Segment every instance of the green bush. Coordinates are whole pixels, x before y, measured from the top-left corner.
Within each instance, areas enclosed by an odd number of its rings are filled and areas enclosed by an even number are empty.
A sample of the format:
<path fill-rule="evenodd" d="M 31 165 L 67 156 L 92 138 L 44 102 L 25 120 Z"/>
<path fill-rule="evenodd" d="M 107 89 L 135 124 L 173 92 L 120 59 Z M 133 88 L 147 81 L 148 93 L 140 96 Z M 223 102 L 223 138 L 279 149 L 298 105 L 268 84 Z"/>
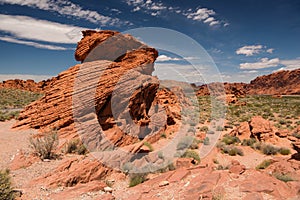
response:
<path fill-rule="evenodd" d="M 201 163 L 200 162 L 200 157 L 198 153 L 192 150 L 188 150 L 180 157 L 191 158 L 192 158 L 197 161 L 197 164 Z"/>
<path fill-rule="evenodd" d="M 217 126 L 216 131 L 223 131 L 225 129 L 221 126 Z"/>
<path fill-rule="evenodd" d="M 279 150 L 280 149 L 275 146 L 268 144 L 264 144 L 263 146 L 262 144 L 262 148 L 261 150 L 263 154 L 268 155 L 276 155 L 278 152 Z"/>
<path fill-rule="evenodd" d="M 0 173 L 0 200 L 11 200 L 15 199 L 13 189 L 11 185 L 11 179 L 10 181 L 9 171 L 7 170 L 1 170 Z"/>
<path fill-rule="evenodd" d="M 300 139 L 300 134 L 296 132 L 294 132 L 293 135 L 295 137 L 299 139 Z"/>
<path fill-rule="evenodd" d="M 81 143 L 79 139 L 73 139 L 67 143 L 65 149 L 65 153 L 76 153 L 80 155 L 84 155 L 88 152 L 85 146 Z"/>
<path fill-rule="evenodd" d="M 284 148 L 280 148 L 279 151 L 279 153 L 283 155 L 287 155 L 291 154 L 291 153 L 290 149 L 286 148 L 282 147 Z"/>
<path fill-rule="evenodd" d="M 265 160 L 262 162 L 257 166 L 256 167 L 257 171 L 259 169 L 265 169 L 270 165 L 271 165 L 273 161 L 269 159 Z"/>
<path fill-rule="evenodd" d="M 216 133 L 212 130 L 209 130 L 208 129 L 207 134 L 214 134 Z"/>
<path fill-rule="evenodd" d="M 251 147 L 256 150 L 261 150 L 263 145 L 262 144 L 261 142 L 258 142 L 254 143 Z"/>
<path fill-rule="evenodd" d="M 244 154 L 242 150 L 242 149 L 236 147 L 231 145 L 226 145 L 226 144 L 222 142 L 220 143 L 216 146 L 220 149 L 221 149 L 222 152 L 231 156 L 235 156 L 237 155 L 244 156 Z"/>
<path fill-rule="evenodd" d="M 206 126 L 204 126 L 199 129 L 199 130 L 203 132 L 206 132 L 210 129 Z"/>
<path fill-rule="evenodd" d="M 251 148 L 254 144 L 255 143 L 258 141 L 254 138 L 248 138 L 250 139 L 245 139 L 242 141 L 242 145 L 245 146 L 251 146 Z"/>
<path fill-rule="evenodd" d="M 219 164 L 217 167 L 217 170 L 226 170 L 230 168 L 228 167 L 230 166 L 226 165 L 227 166 Z"/>
<path fill-rule="evenodd" d="M 206 137 L 205 139 L 204 137 L 203 144 L 205 145 L 209 145 L 210 143 L 210 141 L 208 137 Z"/>
<path fill-rule="evenodd" d="M 144 142 L 144 145 L 149 148 L 150 153 L 151 152 L 155 150 L 154 149 L 152 145 L 148 142 Z"/>
<path fill-rule="evenodd" d="M 56 132 L 57 131 L 51 131 L 48 133 L 46 133 L 46 135 L 42 137 L 34 138 L 31 137 L 30 139 L 30 143 L 31 147 L 38 156 L 42 159 L 49 159 L 54 158 L 54 149 L 57 147 L 58 143 L 58 136 Z"/>
<path fill-rule="evenodd" d="M 139 173 L 135 174 L 131 174 L 130 176 L 129 187 L 133 187 L 139 184 L 144 182 L 146 179 L 147 174 L 143 173 Z"/>
<path fill-rule="evenodd" d="M 291 176 L 287 174 L 275 173 L 274 176 L 276 178 L 279 180 L 283 181 L 284 182 L 295 181 Z"/>
<path fill-rule="evenodd" d="M 225 135 L 222 140 L 222 142 L 223 142 L 227 145 L 229 145 L 239 143 L 241 142 L 239 138 L 235 136 Z"/>
<path fill-rule="evenodd" d="M 189 148 L 192 149 L 198 149 L 198 144 L 201 142 L 194 137 L 192 136 L 186 136 L 182 138 L 181 139 L 178 143 L 177 146 L 177 150 L 184 150 Z"/>
<path fill-rule="evenodd" d="M 166 133 L 162 133 L 161 136 L 161 138 L 167 138 Z"/>
<path fill-rule="evenodd" d="M 121 167 L 123 172 L 126 174 L 130 173 L 131 169 L 132 171 L 134 167 L 132 163 L 130 162 L 125 162 L 127 163 L 123 163 L 125 164 L 121 166 L 123 167 Z"/>

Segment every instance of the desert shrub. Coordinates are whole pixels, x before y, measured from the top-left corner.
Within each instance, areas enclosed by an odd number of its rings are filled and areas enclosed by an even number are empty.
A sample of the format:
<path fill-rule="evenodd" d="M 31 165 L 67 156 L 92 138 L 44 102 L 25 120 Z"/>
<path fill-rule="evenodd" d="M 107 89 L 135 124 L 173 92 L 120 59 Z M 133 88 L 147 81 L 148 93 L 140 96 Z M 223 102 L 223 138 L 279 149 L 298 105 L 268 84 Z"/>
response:
<path fill-rule="evenodd" d="M 269 159 L 263 161 L 258 165 L 256 167 L 257 171 L 259 169 L 265 169 L 270 165 L 271 165 L 273 161 Z"/>
<path fill-rule="evenodd" d="M 154 149 L 152 145 L 148 142 L 144 142 L 144 145 L 149 148 L 149 150 L 151 153 Z"/>
<path fill-rule="evenodd" d="M 9 174 L 9 170 L 1 170 L 0 173 L 0 200 L 11 200 L 15 199 L 13 189 L 11 185 L 11 182 Z"/>
<path fill-rule="evenodd" d="M 201 127 L 199 130 L 205 132 L 206 132 L 210 129 L 206 126 Z"/>
<path fill-rule="evenodd" d="M 132 163 L 128 162 L 123 165 L 122 164 L 122 168 L 121 166 L 123 172 L 126 174 L 128 174 L 134 167 Z"/>
<path fill-rule="evenodd" d="M 236 146 L 227 145 L 224 143 L 220 143 L 217 147 L 221 149 L 222 152 L 231 156 L 235 156 L 237 155 L 244 156 L 244 154 L 242 150 L 242 149 L 235 147 Z"/>
<path fill-rule="evenodd" d="M 195 132 L 196 131 L 194 127 L 190 127 L 188 130 L 188 132 Z"/>
<path fill-rule="evenodd" d="M 175 167 L 173 162 L 171 162 L 165 167 L 161 168 L 156 171 L 156 172 L 163 173 L 170 171 L 173 171 L 177 168 Z"/>
<path fill-rule="evenodd" d="M 256 150 L 261 150 L 263 145 L 262 144 L 261 142 L 258 142 L 254 143 L 251 147 Z"/>
<path fill-rule="evenodd" d="M 66 144 L 65 151 L 65 153 L 76 153 L 80 155 L 83 155 L 87 153 L 88 152 L 85 146 L 81 143 L 79 139 L 74 139 L 70 141 Z"/>
<path fill-rule="evenodd" d="M 214 193 L 212 196 L 212 200 L 224 200 L 225 199 L 225 195 L 220 193 Z"/>
<path fill-rule="evenodd" d="M 229 166 L 227 165 L 223 165 L 219 164 L 217 167 L 217 170 L 225 170 L 229 169 Z"/>
<path fill-rule="evenodd" d="M 217 126 L 216 129 L 216 131 L 223 131 L 225 129 L 221 126 Z"/>
<path fill-rule="evenodd" d="M 7 89 L 4 88 L 0 89 L 0 109 L 13 108 L 22 108 L 32 102 L 38 99 L 44 95 L 41 94 L 32 92 L 16 89 Z"/>
<path fill-rule="evenodd" d="M 197 161 L 197 164 L 200 163 L 200 158 L 199 154 L 195 151 L 191 150 L 187 150 L 181 157 L 190 158 L 192 158 Z"/>
<path fill-rule="evenodd" d="M 205 139 L 204 137 L 203 144 L 205 145 L 209 145 L 210 143 L 210 141 L 208 137 L 206 137 Z"/>
<path fill-rule="evenodd" d="M 208 129 L 207 134 L 214 134 L 216 133 L 212 130 L 209 130 Z"/>
<path fill-rule="evenodd" d="M 248 139 L 243 139 L 242 143 L 240 143 L 244 146 L 253 146 L 255 142 L 256 144 L 257 140 L 254 138 L 250 138 Z"/>
<path fill-rule="evenodd" d="M 171 162 L 168 166 L 169 171 L 174 171 L 176 168 L 174 164 L 172 163 Z"/>
<path fill-rule="evenodd" d="M 279 149 L 279 153 L 283 155 L 287 155 L 291 154 L 291 153 L 290 149 L 282 147 L 282 148 Z"/>
<path fill-rule="evenodd" d="M 283 125 L 287 123 L 285 119 L 280 119 L 279 122 L 279 124 Z"/>
<path fill-rule="evenodd" d="M 266 155 L 276 155 L 278 153 L 279 149 L 275 146 L 268 144 L 264 144 L 261 149 L 262 153 Z"/>
<path fill-rule="evenodd" d="M 129 183 L 129 187 L 133 187 L 139 184 L 144 182 L 146 179 L 147 174 L 143 173 L 139 173 L 135 174 L 131 174 L 129 178 L 130 178 Z"/>
<path fill-rule="evenodd" d="M 296 132 L 294 132 L 293 135 L 295 137 L 299 139 L 300 139 L 300 134 Z"/>
<path fill-rule="evenodd" d="M 0 109 L 0 121 L 4 121 L 12 119 L 17 119 L 19 115 L 20 112 L 18 111 L 8 111 L 2 112 Z"/>
<path fill-rule="evenodd" d="M 225 125 L 224 128 L 229 129 L 233 129 L 233 126 L 231 125 Z"/>
<path fill-rule="evenodd" d="M 54 151 L 58 144 L 58 136 L 56 132 L 57 131 L 51 131 L 48 133 L 46 133 L 46 135 L 42 137 L 34 138 L 31 137 L 30 139 L 30 143 L 31 147 L 38 156 L 42 159 L 50 159 L 54 157 Z"/>
<path fill-rule="evenodd" d="M 235 147 L 233 147 L 229 149 L 228 153 L 230 156 L 234 156 L 238 155 L 243 156 L 244 154 L 242 150 L 242 149 Z"/>
<path fill-rule="evenodd" d="M 294 180 L 291 176 L 287 174 L 275 173 L 274 176 L 276 178 L 279 180 L 283 181 L 284 182 L 294 181 Z"/>
<path fill-rule="evenodd" d="M 222 140 L 222 142 L 223 142 L 227 145 L 229 145 L 239 143 L 241 142 L 239 138 L 235 136 L 225 135 Z"/>
<path fill-rule="evenodd" d="M 157 154 L 158 158 L 163 159 L 164 159 L 164 156 L 162 151 L 159 151 Z"/>
<path fill-rule="evenodd" d="M 167 138 L 166 133 L 162 133 L 161 136 L 161 138 Z"/>
<path fill-rule="evenodd" d="M 182 138 L 181 139 L 178 143 L 177 146 L 177 150 L 183 150 L 188 148 L 193 149 L 198 149 L 198 145 L 201 141 L 196 139 L 195 137 L 190 136 L 186 136 Z"/>
<path fill-rule="evenodd" d="M 215 164 L 219 164 L 219 162 L 215 157 L 213 160 L 214 165 Z"/>

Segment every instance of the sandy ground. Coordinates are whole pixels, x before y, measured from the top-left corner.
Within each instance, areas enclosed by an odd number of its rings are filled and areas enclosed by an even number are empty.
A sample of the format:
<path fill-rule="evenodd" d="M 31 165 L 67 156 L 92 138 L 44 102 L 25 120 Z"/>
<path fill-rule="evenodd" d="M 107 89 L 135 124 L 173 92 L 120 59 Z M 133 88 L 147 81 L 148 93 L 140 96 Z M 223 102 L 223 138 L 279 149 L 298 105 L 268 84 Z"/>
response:
<path fill-rule="evenodd" d="M 4 169 L 9 168 L 9 164 L 13 158 L 20 150 L 29 151 L 29 139 L 30 135 L 35 133 L 35 131 L 33 130 L 12 130 L 11 128 L 15 122 L 15 120 L 9 120 L 11 121 L 4 122 L 0 122 L 0 169 Z"/>

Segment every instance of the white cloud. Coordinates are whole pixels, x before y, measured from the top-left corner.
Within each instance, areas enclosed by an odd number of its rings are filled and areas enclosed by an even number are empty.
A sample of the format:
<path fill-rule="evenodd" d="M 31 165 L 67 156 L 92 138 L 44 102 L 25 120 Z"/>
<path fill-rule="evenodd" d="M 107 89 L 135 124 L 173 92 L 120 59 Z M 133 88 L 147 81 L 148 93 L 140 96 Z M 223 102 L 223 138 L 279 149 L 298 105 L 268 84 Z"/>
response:
<path fill-rule="evenodd" d="M 191 19 L 195 21 L 201 21 L 210 25 L 208 26 L 213 26 L 221 23 L 221 22 L 217 20 L 213 17 L 212 16 L 216 14 L 215 11 L 205 8 L 200 8 L 193 12 L 192 11 L 190 8 L 185 14 L 185 16 L 189 19 Z M 228 26 L 229 24 L 225 25 Z"/>
<path fill-rule="evenodd" d="M 213 22 L 209 23 L 209 26 L 213 26 L 219 24 L 221 22 L 217 21 L 211 21 Z"/>
<path fill-rule="evenodd" d="M 157 57 L 156 61 L 159 62 L 174 61 L 178 61 L 183 59 L 177 58 L 173 58 L 165 55 L 161 55 Z"/>
<path fill-rule="evenodd" d="M 222 26 L 226 27 L 230 25 L 229 23 L 224 23 L 224 25 Z"/>
<path fill-rule="evenodd" d="M 215 20 L 214 17 L 210 17 L 206 19 L 205 18 L 204 23 L 209 23 Z"/>
<path fill-rule="evenodd" d="M 133 11 L 136 12 L 142 9 L 138 6 L 134 8 Z"/>
<path fill-rule="evenodd" d="M 209 24 L 209 26 L 214 26 L 219 24 L 223 24 L 223 25 L 228 27 L 229 23 L 222 22 L 218 20 L 211 16 L 216 15 L 215 11 L 205 8 L 199 8 L 193 11 L 193 9 L 182 10 L 178 7 L 167 6 L 161 2 L 154 2 L 150 0 L 124 0 L 127 4 L 128 5 L 133 7 L 132 12 L 142 11 L 143 12 L 149 14 L 153 16 L 158 16 L 163 14 L 163 11 L 168 11 L 176 14 L 180 14 L 191 20 L 198 21 Z"/>
<path fill-rule="evenodd" d="M 281 68 L 281 70 L 292 70 L 300 68 L 300 58 L 296 58 L 298 59 L 286 60 L 281 60 L 280 63 L 281 64 L 285 66 L 286 67 Z"/>
<path fill-rule="evenodd" d="M 25 6 L 33 8 L 37 8 L 41 10 L 56 12 L 62 15 L 75 17 L 78 18 L 86 20 L 96 24 L 99 24 L 103 26 L 110 25 L 116 25 L 120 23 L 120 20 L 116 18 L 111 18 L 111 17 L 100 14 L 96 11 L 88 10 L 82 8 L 82 7 L 67 0 L 0 0 L 0 4 L 7 4 Z"/>
<path fill-rule="evenodd" d="M 36 48 L 52 50 L 72 50 L 70 49 L 74 50 L 71 48 L 67 48 L 59 46 L 53 45 L 40 44 L 40 43 L 28 41 L 19 40 L 14 38 L 8 37 L 1 37 L 0 35 L 0 40 L 3 41 L 19 44 L 27 45 L 28 46 L 32 46 Z"/>
<path fill-rule="evenodd" d="M 277 65 L 281 64 L 279 58 L 270 59 L 266 58 L 262 58 L 259 62 L 251 63 L 241 63 L 240 65 L 240 69 L 261 69 L 265 68 L 274 67 L 279 66 Z"/>
<path fill-rule="evenodd" d="M 236 51 L 236 54 L 249 56 L 253 56 L 252 55 L 260 53 L 262 51 L 263 47 L 262 45 L 253 45 L 249 46 L 245 46 L 240 48 Z"/>
<path fill-rule="evenodd" d="M 21 16 L 5 15 L 0 14 L 0 30 L 9 34 L 18 39 L 23 39 L 47 42 L 54 43 L 76 44 L 81 38 L 80 30 L 85 30 L 86 28 L 68 25 L 42 20 L 37 19 L 25 16 Z"/>
<path fill-rule="evenodd" d="M 273 48 L 269 48 L 271 49 L 267 49 L 266 52 L 272 54 L 274 50 Z"/>
<path fill-rule="evenodd" d="M 8 80 L 18 79 L 25 80 L 31 79 L 37 82 L 44 80 L 46 80 L 52 77 L 51 75 L 37 75 L 21 74 L 0 74 L 0 82 Z"/>
<path fill-rule="evenodd" d="M 128 4 L 126 5 L 132 6 L 134 7 L 132 11 L 134 12 L 142 10 L 144 12 L 153 15 L 151 16 L 156 16 L 161 14 L 161 12 L 160 11 L 169 9 L 172 10 L 172 7 L 169 7 L 169 8 L 162 3 L 160 1 L 159 3 L 153 2 L 150 0 L 145 1 L 143 0 L 126 0 L 124 1 Z"/>
<path fill-rule="evenodd" d="M 244 71 L 244 73 L 253 74 L 254 73 L 258 73 L 258 71 L 256 70 L 252 70 L 248 71 Z"/>

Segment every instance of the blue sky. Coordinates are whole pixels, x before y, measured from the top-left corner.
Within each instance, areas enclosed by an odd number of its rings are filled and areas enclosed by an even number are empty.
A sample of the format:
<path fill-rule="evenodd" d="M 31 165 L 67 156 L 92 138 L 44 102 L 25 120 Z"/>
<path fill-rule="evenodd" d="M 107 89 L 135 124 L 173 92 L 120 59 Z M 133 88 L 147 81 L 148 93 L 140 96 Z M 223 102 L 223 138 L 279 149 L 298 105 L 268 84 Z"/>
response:
<path fill-rule="evenodd" d="M 0 55 L 1 61 L 0 70 L 0 80 L 18 77 L 42 79 L 48 76 L 54 76 L 60 72 L 78 63 L 74 58 L 74 51 L 77 42 L 80 38 L 80 31 L 86 29 L 109 29 L 124 32 L 135 28 L 148 27 L 159 27 L 171 29 L 187 35 L 201 45 L 213 59 L 224 81 L 235 82 L 247 82 L 259 75 L 268 74 L 281 69 L 292 70 L 300 67 L 300 1 L 296 0 L 189 0 L 182 1 L 178 0 L 157 1 L 153 0 L 116 0 L 104 1 L 88 0 L 84 1 L 74 0 L 0 0 Z M 162 52 L 156 63 L 161 66 L 175 67 L 179 65 L 185 66 L 176 55 Z"/>

